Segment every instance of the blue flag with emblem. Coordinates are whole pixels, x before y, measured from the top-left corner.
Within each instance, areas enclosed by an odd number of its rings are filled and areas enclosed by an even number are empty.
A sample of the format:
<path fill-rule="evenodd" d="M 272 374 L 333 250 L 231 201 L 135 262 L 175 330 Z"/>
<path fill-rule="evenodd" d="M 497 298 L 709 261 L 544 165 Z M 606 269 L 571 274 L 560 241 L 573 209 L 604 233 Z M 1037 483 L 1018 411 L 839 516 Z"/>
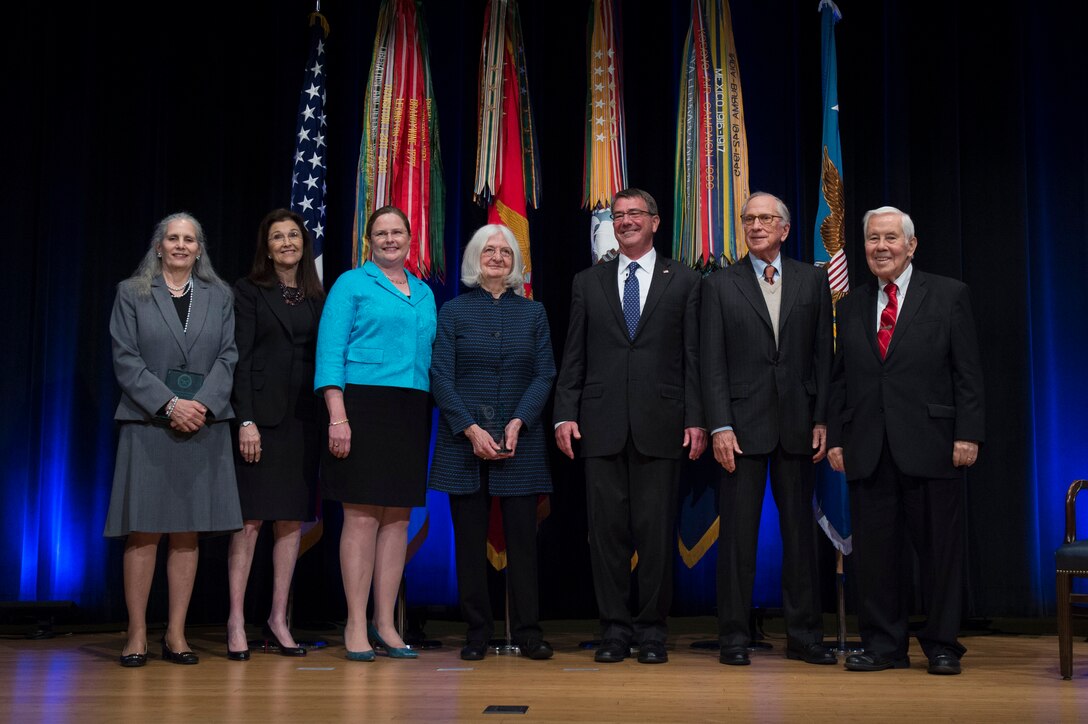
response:
<path fill-rule="evenodd" d="M 850 289 L 845 251 L 844 189 L 838 119 L 837 66 L 834 28 L 842 14 L 831 0 L 822 0 L 818 7 L 821 17 L 822 53 L 823 127 L 819 197 L 814 236 L 814 263 L 827 269 L 833 302 L 837 303 Z M 815 508 L 818 522 L 837 549 L 847 556 L 852 550 L 848 492 L 843 474 L 833 471 L 825 459 L 817 467 Z"/>

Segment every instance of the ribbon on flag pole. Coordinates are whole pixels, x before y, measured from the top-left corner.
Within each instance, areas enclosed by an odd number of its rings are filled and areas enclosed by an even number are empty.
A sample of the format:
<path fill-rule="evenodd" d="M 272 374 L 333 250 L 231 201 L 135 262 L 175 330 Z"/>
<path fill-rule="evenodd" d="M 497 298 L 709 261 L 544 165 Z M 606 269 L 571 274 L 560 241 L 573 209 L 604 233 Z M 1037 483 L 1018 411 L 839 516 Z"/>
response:
<path fill-rule="evenodd" d="M 673 257 L 704 273 L 732 263 L 746 253 L 746 244 L 738 233 L 740 209 L 749 194 L 747 143 L 739 66 L 733 35 L 731 16 L 727 0 L 692 0 L 692 20 L 683 49 L 677 126 L 676 177 L 674 197 Z"/>
<path fill-rule="evenodd" d="M 748 155 L 740 74 L 728 2 L 724 0 L 691 0 L 692 19 L 683 50 L 678 113 L 673 235 L 673 257 L 706 274 L 736 261 L 748 250 L 740 233 L 739 212 L 748 195 Z M 714 487 L 702 483 L 698 476 L 687 476 L 682 482 L 678 519 L 678 547 L 681 558 L 688 568 L 693 568 L 718 539 L 720 522 Z"/>
<path fill-rule="evenodd" d="M 614 236 L 610 204 L 615 194 L 627 186 L 627 168 L 622 75 L 622 52 L 617 29 L 619 22 L 614 0 L 593 0 L 590 8 L 587 32 L 587 93 L 583 206 L 591 211 L 591 251 L 593 264 L 609 260 L 618 254 L 618 245 Z"/>
<path fill-rule="evenodd" d="M 353 234 L 353 266 L 359 266 L 369 257 L 368 241 L 365 237 L 365 224 L 371 212 L 386 205 L 399 207 L 409 219 L 412 241 L 406 266 L 417 277 L 444 280 L 445 271 L 444 234 L 444 193 L 437 117 L 427 47 L 427 31 L 420 0 L 383 0 L 379 13 L 364 110 L 363 130 L 358 162 L 356 206 Z"/>

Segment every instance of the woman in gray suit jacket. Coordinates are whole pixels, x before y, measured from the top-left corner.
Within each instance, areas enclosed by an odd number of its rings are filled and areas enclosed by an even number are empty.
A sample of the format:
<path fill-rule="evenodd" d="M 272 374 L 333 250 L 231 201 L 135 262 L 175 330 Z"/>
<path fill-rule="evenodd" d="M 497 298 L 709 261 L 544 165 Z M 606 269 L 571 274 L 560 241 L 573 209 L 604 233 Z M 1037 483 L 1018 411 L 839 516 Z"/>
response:
<path fill-rule="evenodd" d="M 146 610 L 160 539 L 168 534 L 169 611 L 167 628 L 161 641 L 163 659 L 177 664 L 195 664 L 199 661 L 186 642 L 184 624 L 198 564 L 198 533 L 237 530 L 242 524 L 227 421 L 233 416 L 230 397 L 237 356 L 231 291 L 215 272 L 208 258 L 203 230 L 195 218 L 185 212 L 165 217 L 156 227 L 148 250 L 133 276 L 119 284 L 110 322 L 114 369 L 122 394 L 115 416 L 120 428 L 112 492 L 104 536 L 127 537 L 123 559 L 125 597 L 129 615 L 128 637 L 120 659 L 121 666 L 134 667 L 146 664 L 147 639 Z"/>
<path fill-rule="evenodd" d="M 456 551 L 456 567 L 462 615 L 467 625 L 466 643 L 460 654 L 463 660 L 482 660 L 494 623 L 487 581 L 486 545 L 491 497 L 500 502 L 509 564 L 507 568 L 511 633 L 523 656 L 533 659 L 549 659 L 554 651 L 543 638 L 538 619 L 536 515 L 538 497 L 552 491 L 542 414 L 556 373 L 547 317 L 541 303 L 524 298 L 523 264 L 516 239 L 509 227 L 488 224 L 477 231 L 464 249 L 461 279 L 471 289 L 442 305 L 431 367 L 431 390 L 441 412 L 429 487 L 449 493 Z"/>

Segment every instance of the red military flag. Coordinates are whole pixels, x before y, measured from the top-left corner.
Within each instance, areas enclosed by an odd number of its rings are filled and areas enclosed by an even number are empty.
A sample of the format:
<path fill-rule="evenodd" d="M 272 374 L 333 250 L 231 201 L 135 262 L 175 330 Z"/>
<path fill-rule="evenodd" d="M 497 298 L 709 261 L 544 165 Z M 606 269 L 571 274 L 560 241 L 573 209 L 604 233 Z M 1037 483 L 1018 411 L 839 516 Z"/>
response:
<path fill-rule="evenodd" d="M 498 223 L 510 227 L 517 241 L 525 267 L 525 295 L 532 299 L 531 272 L 532 268 L 527 206 L 539 207 L 540 173 L 535 130 L 527 80 L 526 57 L 516 0 L 489 0 L 485 9 L 480 61 L 477 163 L 473 198 L 488 208 L 488 223 Z M 500 571 L 506 566 L 506 548 L 498 502 L 495 498 L 491 506 L 488 537 L 488 559 Z M 548 496 L 541 496 L 538 506 L 538 521 L 547 516 L 549 509 Z"/>

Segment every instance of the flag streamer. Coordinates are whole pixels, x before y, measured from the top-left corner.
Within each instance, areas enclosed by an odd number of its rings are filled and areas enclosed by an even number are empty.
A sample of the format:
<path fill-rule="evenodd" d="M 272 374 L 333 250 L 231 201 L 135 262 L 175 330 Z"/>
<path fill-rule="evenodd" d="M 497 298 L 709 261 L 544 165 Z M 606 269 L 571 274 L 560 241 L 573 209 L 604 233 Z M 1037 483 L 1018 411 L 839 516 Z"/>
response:
<path fill-rule="evenodd" d="M 835 24 L 842 16 L 832 0 L 822 0 L 817 8 L 821 14 L 823 115 L 822 160 L 814 238 L 814 263 L 827 269 L 833 301 L 837 301 L 850 291 L 845 249 L 845 199 L 838 117 L 836 45 L 834 31 Z M 816 514 L 818 522 L 836 548 L 844 555 L 849 555 L 852 547 L 848 492 L 843 474 L 833 471 L 825 460 L 817 467 L 816 490 Z"/>
<path fill-rule="evenodd" d="M 367 89 L 357 175 L 356 209 L 353 233 L 353 258 L 355 267 L 361 265 L 369 255 L 368 241 L 365 237 L 365 223 L 372 210 L 392 204 L 406 213 L 412 233 L 412 241 L 406 265 L 414 275 L 445 280 L 444 227 L 444 196 L 438 126 L 429 60 L 426 25 L 420 0 L 383 0 L 379 13 Z"/>
<path fill-rule="evenodd" d="M 612 231 L 611 201 L 615 194 L 627 186 L 627 168 L 622 73 L 622 50 L 617 30 L 619 20 L 614 0 L 592 0 L 587 27 L 587 90 L 584 175 L 583 182 L 583 206 L 592 212 L 590 240 L 593 262 L 607 261 L 619 253 Z"/>
<path fill-rule="evenodd" d="M 748 154 L 739 64 L 734 41 L 728 0 L 692 0 L 692 21 L 683 49 L 677 128 L 676 172 L 673 257 L 705 272 L 733 263 L 746 252 L 746 244 L 738 234 L 740 209 L 748 195 Z"/>
<path fill-rule="evenodd" d="M 527 206 L 538 208 L 540 195 L 540 174 L 536 135 L 527 79 L 526 57 L 516 0 L 490 0 L 485 12 L 480 61 L 477 161 L 474 200 L 488 207 L 488 222 L 505 224 L 514 232 L 525 267 L 525 296 L 532 297 L 531 275 L 532 271 Z"/>

